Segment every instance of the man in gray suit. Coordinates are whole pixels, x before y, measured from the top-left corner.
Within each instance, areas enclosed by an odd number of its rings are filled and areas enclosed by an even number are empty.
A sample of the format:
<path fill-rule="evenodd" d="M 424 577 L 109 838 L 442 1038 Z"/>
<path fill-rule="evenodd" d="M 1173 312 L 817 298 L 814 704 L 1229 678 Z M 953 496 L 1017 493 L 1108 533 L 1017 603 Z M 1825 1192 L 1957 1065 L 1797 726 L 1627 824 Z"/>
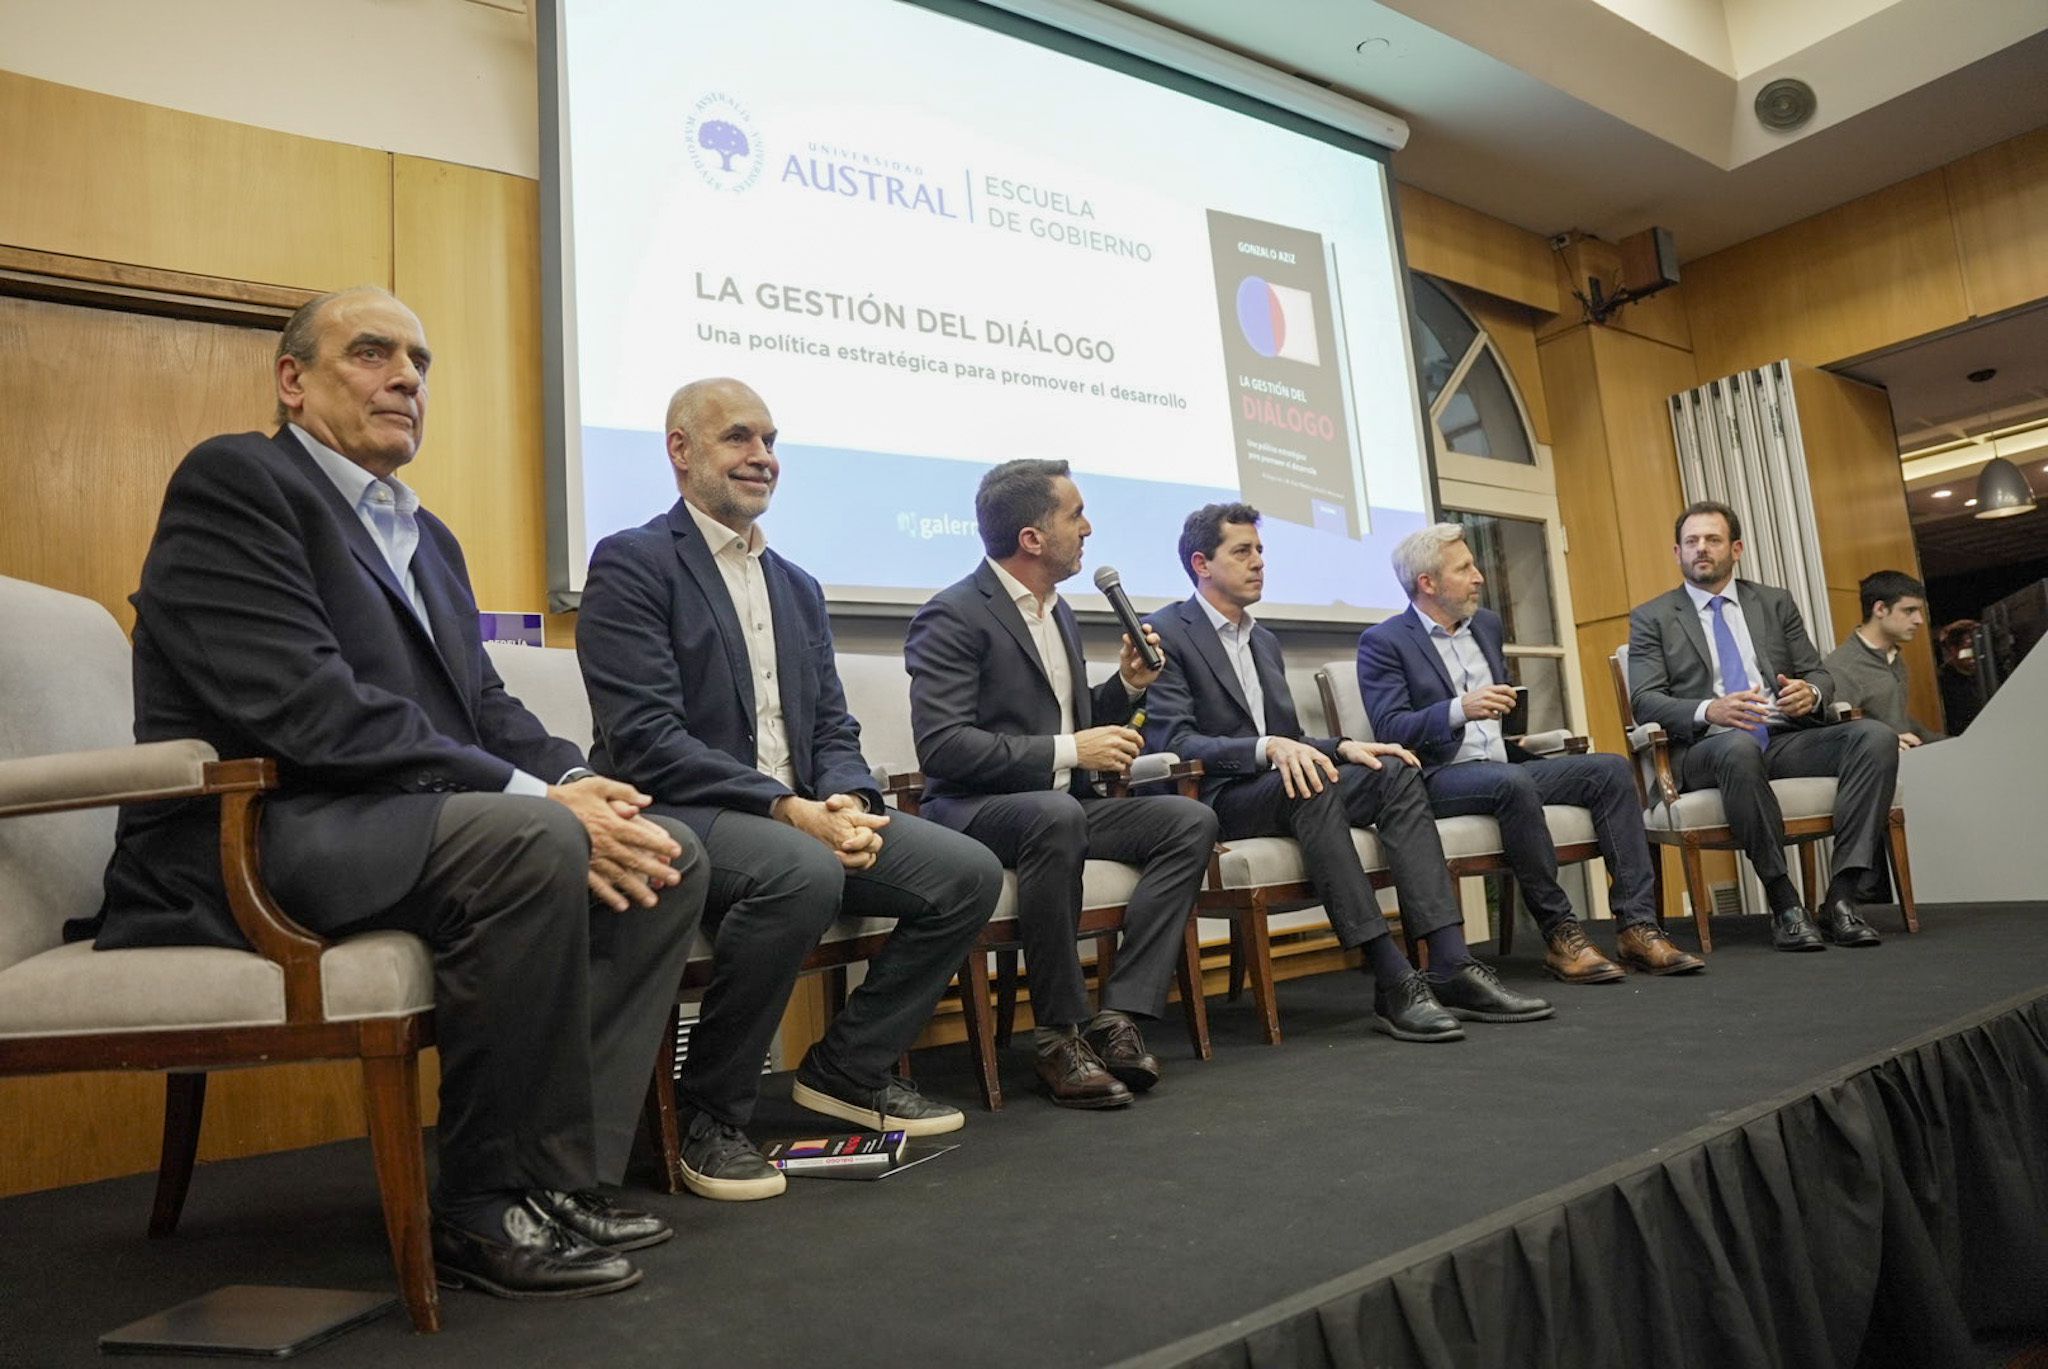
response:
<path fill-rule="evenodd" d="M 1637 719 L 1662 725 L 1673 743 L 1673 762 L 1681 789 L 1719 788 L 1730 826 L 1763 884 L 1773 913 L 1775 946 L 1788 951 L 1824 950 L 1823 938 L 1845 946 L 1875 946 L 1880 938 L 1859 914 L 1854 891 L 1881 858 L 1883 832 L 1895 788 L 1899 749 L 1889 728 L 1873 720 L 1828 724 L 1834 686 L 1789 593 L 1734 577 L 1743 549 L 1738 515 L 1722 502 L 1699 501 L 1687 508 L 1677 521 L 1675 551 L 1685 584 L 1632 610 L 1629 655 L 1630 698 Z M 1786 872 L 1784 821 L 1769 781 L 1802 776 L 1837 778 L 1833 875 L 1815 928 Z"/>

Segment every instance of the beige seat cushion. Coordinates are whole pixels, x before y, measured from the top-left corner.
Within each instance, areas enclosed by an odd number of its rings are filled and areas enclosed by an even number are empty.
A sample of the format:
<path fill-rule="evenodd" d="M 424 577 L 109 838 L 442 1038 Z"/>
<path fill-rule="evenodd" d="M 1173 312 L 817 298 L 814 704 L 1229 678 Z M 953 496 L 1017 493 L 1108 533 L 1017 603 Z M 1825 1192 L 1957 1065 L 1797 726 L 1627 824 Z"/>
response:
<path fill-rule="evenodd" d="M 98 951 L 85 941 L 47 951 L 0 973 L 0 1038 L 282 1024 L 285 1014 L 282 969 L 253 952 L 207 947 L 176 947 Z M 424 942 L 406 933 L 383 930 L 336 943 L 321 959 L 322 980 L 329 1020 L 350 1020 L 410 1014 L 433 1006 L 432 968 Z"/>
<path fill-rule="evenodd" d="M 1300 848 L 1293 839 L 1280 837 L 1256 837 L 1226 842 L 1218 862 L 1223 889 L 1241 889 L 1307 882 L 1308 876 Z M 1370 874 L 1386 869 L 1386 861 L 1376 833 L 1371 828 L 1355 828 L 1351 829 L 1353 845 L 1363 868 Z"/>
<path fill-rule="evenodd" d="M 1728 821 L 1719 789 L 1699 789 L 1682 794 L 1674 805 L 1653 804 L 1645 813 L 1646 826 L 1653 831 L 1681 831 L 1724 827 Z M 1771 781 L 1785 820 L 1832 816 L 1838 783 L 1831 777 L 1807 777 Z"/>
<path fill-rule="evenodd" d="M 1083 911 L 1123 906 L 1127 904 L 1141 874 L 1140 870 L 1127 864 L 1098 860 L 1087 860 L 1083 866 Z M 1017 880 L 1014 871 L 1005 869 L 1002 890 L 990 922 L 1014 920 L 1017 914 Z"/>

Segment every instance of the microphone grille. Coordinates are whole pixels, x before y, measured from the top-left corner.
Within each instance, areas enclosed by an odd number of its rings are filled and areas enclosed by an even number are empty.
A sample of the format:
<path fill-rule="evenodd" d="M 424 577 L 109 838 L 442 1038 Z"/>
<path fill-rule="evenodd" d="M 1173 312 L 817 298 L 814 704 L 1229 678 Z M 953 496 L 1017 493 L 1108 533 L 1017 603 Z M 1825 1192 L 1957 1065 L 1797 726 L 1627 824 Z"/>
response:
<path fill-rule="evenodd" d="M 1105 565 L 1100 567 L 1094 572 L 1093 581 L 1098 590 L 1106 593 L 1111 589 L 1120 586 L 1120 575 L 1113 567 Z"/>

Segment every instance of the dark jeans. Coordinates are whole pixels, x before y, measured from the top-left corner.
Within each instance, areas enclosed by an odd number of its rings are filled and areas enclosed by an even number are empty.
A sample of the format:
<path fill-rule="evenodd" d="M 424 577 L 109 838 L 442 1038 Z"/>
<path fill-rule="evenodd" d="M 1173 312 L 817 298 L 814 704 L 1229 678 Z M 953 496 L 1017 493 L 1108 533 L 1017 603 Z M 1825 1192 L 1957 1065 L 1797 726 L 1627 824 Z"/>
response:
<path fill-rule="evenodd" d="M 1001 890 L 1002 870 L 986 849 L 952 832 L 909 815 L 891 813 L 878 862 L 869 869 L 849 873 L 823 842 L 770 818 L 730 811 L 716 817 L 706 844 L 711 872 L 706 922 L 714 943 L 712 976 L 677 1084 L 678 1105 L 740 1127 L 752 1118 L 764 1059 L 804 960 L 839 914 L 896 919 L 895 929 L 811 1055 L 821 1068 L 861 1087 L 878 1087 L 919 1032 L 993 911 Z"/>
<path fill-rule="evenodd" d="M 1620 924 L 1655 921 L 1655 875 L 1630 763 L 1620 756 L 1598 753 L 1551 757 L 1526 763 L 1474 761 L 1445 765 L 1432 773 L 1427 786 L 1438 816 L 1484 815 L 1495 817 L 1501 831 L 1502 847 L 1533 916 L 1546 936 L 1575 912 L 1558 881 L 1556 850 L 1542 810 L 1546 804 L 1581 807 L 1591 811 L 1597 843 L 1612 879 L 1609 907 Z"/>
<path fill-rule="evenodd" d="M 1306 798 L 1288 798 L 1281 774 L 1273 770 L 1220 787 L 1212 795 L 1224 840 L 1269 836 L 1290 836 L 1301 845 L 1307 870 L 1342 945 L 1354 947 L 1387 933 L 1388 927 L 1351 838 L 1351 827 L 1375 826 L 1394 881 L 1404 928 L 1415 939 L 1444 926 L 1462 924 L 1462 914 L 1418 770 L 1389 756 L 1378 770 L 1349 763 L 1338 764 L 1339 781 Z"/>

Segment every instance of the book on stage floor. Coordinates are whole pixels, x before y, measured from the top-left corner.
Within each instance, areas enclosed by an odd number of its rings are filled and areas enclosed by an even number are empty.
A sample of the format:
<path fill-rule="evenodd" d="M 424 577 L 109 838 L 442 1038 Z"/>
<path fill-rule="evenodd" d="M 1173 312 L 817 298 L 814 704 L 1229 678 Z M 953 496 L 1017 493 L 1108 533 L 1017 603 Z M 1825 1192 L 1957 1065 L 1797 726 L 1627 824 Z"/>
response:
<path fill-rule="evenodd" d="M 898 1131 L 869 1132 L 773 1141 L 763 1148 L 764 1158 L 790 1176 L 871 1179 L 881 1177 L 906 1163 L 907 1133 Z"/>

